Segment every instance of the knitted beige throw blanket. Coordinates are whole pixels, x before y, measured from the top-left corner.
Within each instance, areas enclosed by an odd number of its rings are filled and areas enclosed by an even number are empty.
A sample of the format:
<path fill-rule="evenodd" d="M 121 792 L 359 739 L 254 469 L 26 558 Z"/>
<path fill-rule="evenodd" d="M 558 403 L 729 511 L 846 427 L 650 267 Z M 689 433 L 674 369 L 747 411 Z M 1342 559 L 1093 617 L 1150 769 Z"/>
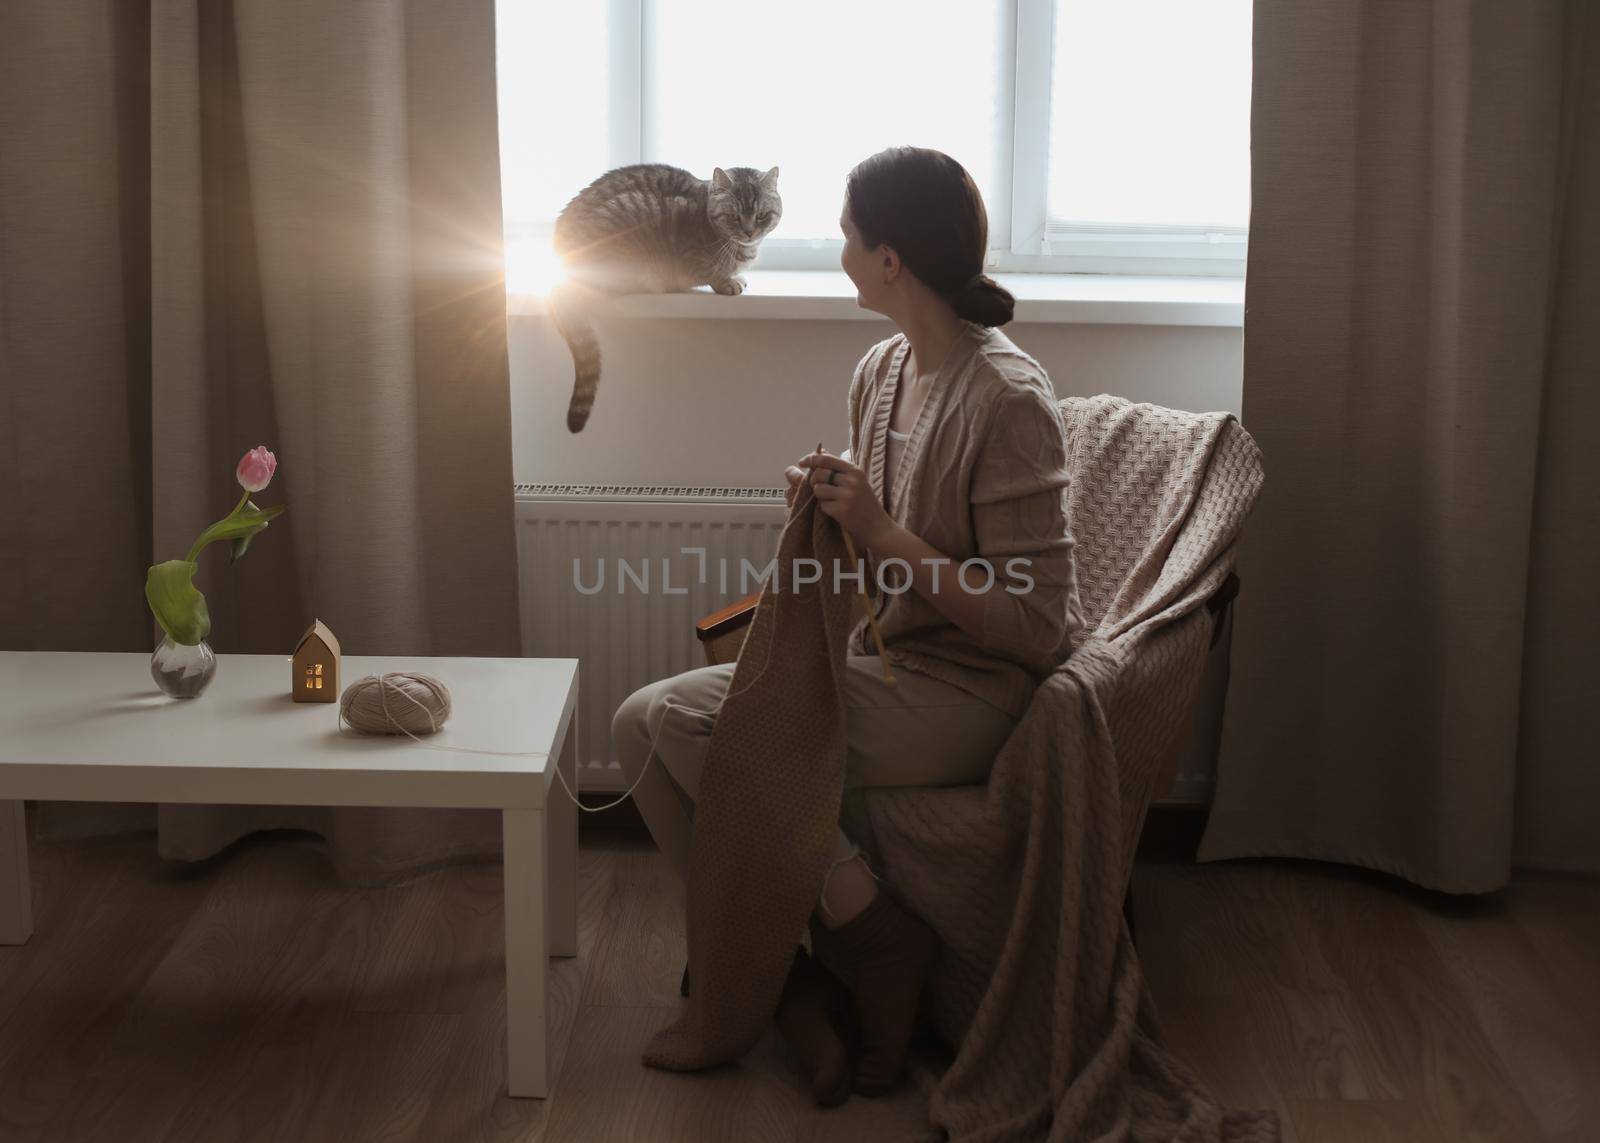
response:
<path fill-rule="evenodd" d="M 651 1039 L 642 1054 L 646 1065 L 690 1071 L 734 1060 L 754 1046 L 769 1027 L 799 940 L 820 894 L 838 824 L 846 755 L 844 672 L 856 580 L 845 579 L 834 591 L 834 566 L 850 571 L 841 531 L 805 485 L 779 541 L 775 572 L 763 588 L 708 744 L 692 826 L 686 933 L 692 993 L 677 1020 Z"/>
<path fill-rule="evenodd" d="M 1264 478 L 1260 451 L 1230 413 L 1195 414 L 1104 396 L 1063 400 L 1069 438 L 1070 500 L 1083 611 L 1091 626 L 1068 660 L 1041 683 L 983 787 L 870 791 L 870 839 L 890 883 L 943 939 L 926 994 L 933 1021 L 958 1054 L 942 1075 L 925 1074 L 932 1136 L 961 1143 L 1278 1143 L 1281 1128 L 1276 1110 L 1223 1106 L 1184 1059 L 1167 1047 L 1154 998 L 1121 915 L 1121 903 L 1156 774 L 1184 737 L 1202 674 L 1212 625 L 1204 606 L 1234 566 L 1237 541 Z"/>

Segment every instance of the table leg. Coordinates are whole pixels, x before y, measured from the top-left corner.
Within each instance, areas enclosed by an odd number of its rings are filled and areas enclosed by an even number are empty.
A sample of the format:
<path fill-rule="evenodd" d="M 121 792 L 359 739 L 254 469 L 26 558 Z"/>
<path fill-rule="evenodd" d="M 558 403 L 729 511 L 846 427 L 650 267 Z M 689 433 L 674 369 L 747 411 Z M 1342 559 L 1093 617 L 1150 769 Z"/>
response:
<path fill-rule="evenodd" d="M 548 1093 L 548 1043 L 546 845 L 546 824 L 543 809 L 503 810 L 505 946 L 507 1014 L 507 1083 L 510 1096 L 545 1098 Z"/>
<path fill-rule="evenodd" d="M 18 945 L 26 943 L 32 934 L 31 891 L 25 811 L 25 803 L 20 800 L 0 800 L 0 945 Z"/>
<path fill-rule="evenodd" d="M 548 786 L 546 817 L 549 833 L 548 843 L 549 951 L 551 956 L 572 957 L 577 955 L 577 867 L 579 810 L 557 781 Z M 576 725 L 579 708 L 574 690 L 571 718 L 565 732 L 557 764 L 569 790 L 578 791 L 578 755 Z"/>

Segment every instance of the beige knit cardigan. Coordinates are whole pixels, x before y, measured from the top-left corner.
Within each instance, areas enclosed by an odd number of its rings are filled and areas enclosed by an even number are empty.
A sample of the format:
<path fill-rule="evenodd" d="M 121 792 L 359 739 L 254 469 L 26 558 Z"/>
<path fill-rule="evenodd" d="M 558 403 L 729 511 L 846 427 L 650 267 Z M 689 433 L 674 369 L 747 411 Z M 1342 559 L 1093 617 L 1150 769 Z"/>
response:
<path fill-rule="evenodd" d="M 871 570 L 867 578 L 880 631 L 895 665 L 949 682 L 1020 719 L 1036 686 L 1066 658 L 1083 625 L 1075 582 L 1074 545 L 1064 495 L 1068 482 L 1064 429 L 1051 383 L 1042 367 L 998 330 L 967 322 L 939 367 L 888 486 L 888 515 L 951 560 L 938 568 L 940 590 L 958 590 L 954 571 L 962 561 L 981 557 L 995 572 L 995 587 L 985 595 L 982 628 L 976 635 L 956 625 L 916 589 L 895 591 L 906 570 L 891 563 L 880 569 L 874 553 L 863 551 Z M 901 333 L 872 346 L 857 366 L 847 398 L 852 460 L 863 469 L 880 501 L 885 497 L 888 427 L 910 344 Z M 850 654 L 876 654 L 865 617 L 858 618 L 850 634 Z M 967 573 L 976 587 L 984 583 L 981 564 Z M 879 591 L 879 574 L 891 589 Z"/>

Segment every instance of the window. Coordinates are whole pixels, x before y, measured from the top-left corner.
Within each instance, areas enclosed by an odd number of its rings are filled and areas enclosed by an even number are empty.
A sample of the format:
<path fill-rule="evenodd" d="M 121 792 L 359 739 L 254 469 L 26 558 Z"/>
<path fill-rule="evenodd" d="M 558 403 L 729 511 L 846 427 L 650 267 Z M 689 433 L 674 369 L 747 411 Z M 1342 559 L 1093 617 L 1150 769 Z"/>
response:
<path fill-rule="evenodd" d="M 836 268 L 840 243 L 837 221 L 846 173 L 860 158 L 900 141 L 938 148 L 958 157 L 978 182 L 990 214 L 991 269 L 1155 273 L 1241 273 L 1248 211 L 1248 118 L 1251 0 L 814 0 L 752 4 L 738 0 L 498 0 L 502 165 L 510 290 L 540 292 L 560 271 L 549 249 L 550 226 L 567 200 L 606 169 L 636 162 L 669 162 L 707 178 L 714 166 L 780 167 L 785 217 L 762 247 L 761 268 Z"/>
<path fill-rule="evenodd" d="M 1012 251 L 1087 257 L 1130 256 L 1215 259 L 1241 266 L 1249 211 L 1249 129 L 1251 4 L 1244 0 L 1061 0 L 1055 7 L 1050 74 L 1048 148 L 1043 235 L 1032 229 L 1018 234 Z"/>

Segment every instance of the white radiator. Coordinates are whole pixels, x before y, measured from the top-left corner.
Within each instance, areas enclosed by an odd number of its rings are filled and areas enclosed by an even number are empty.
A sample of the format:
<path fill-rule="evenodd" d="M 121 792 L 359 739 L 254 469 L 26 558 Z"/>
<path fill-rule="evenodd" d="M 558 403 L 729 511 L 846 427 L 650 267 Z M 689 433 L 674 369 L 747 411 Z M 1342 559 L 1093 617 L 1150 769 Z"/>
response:
<path fill-rule="evenodd" d="M 774 559 L 787 513 L 781 489 L 553 484 L 517 484 L 516 493 L 523 654 L 536 657 L 563 657 L 580 659 L 579 759 L 581 788 L 590 791 L 620 791 L 626 787 L 610 741 L 610 720 L 621 702 L 641 685 L 706 664 L 693 628 L 697 619 L 759 588 L 759 573 Z"/>

